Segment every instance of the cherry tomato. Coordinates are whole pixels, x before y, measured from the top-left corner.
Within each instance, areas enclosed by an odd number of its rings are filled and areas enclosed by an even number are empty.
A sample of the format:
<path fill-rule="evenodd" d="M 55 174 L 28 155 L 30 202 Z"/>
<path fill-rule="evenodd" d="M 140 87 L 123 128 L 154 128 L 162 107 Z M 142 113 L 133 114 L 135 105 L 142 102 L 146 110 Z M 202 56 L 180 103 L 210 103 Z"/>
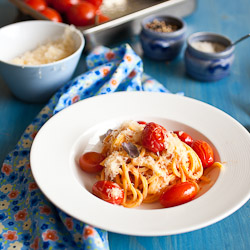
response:
<path fill-rule="evenodd" d="M 100 172 L 103 168 L 104 167 L 99 164 L 104 160 L 105 157 L 101 154 L 96 152 L 87 152 L 80 157 L 79 162 L 80 168 L 86 172 L 91 173 L 95 173 Z"/>
<path fill-rule="evenodd" d="M 116 183 L 111 181 L 99 181 L 95 183 L 92 188 L 92 193 L 103 200 L 110 203 L 114 204 L 118 204 L 118 205 L 122 203 L 124 196 L 124 192 L 122 188 Z"/>
<path fill-rule="evenodd" d="M 178 136 L 181 141 L 186 143 L 187 145 L 191 146 L 193 142 L 193 140 L 191 136 L 185 132 L 183 131 L 174 131 L 174 133 Z"/>
<path fill-rule="evenodd" d="M 48 7 L 53 7 L 52 4 L 53 0 L 45 0 Z"/>
<path fill-rule="evenodd" d="M 192 145 L 193 150 L 194 150 L 199 157 L 201 161 L 204 168 L 209 167 L 214 163 L 214 154 L 212 149 L 210 145 L 206 142 L 201 140 L 196 140 Z"/>
<path fill-rule="evenodd" d="M 144 121 L 138 121 L 136 122 L 142 125 L 145 125 L 147 123 Z"/>
<path fill-rule="evenodd" d="M 157 124 L 153 122 L 149 122 L 151 123 L 147 123 L 142 132 L 142 136 L 141 141 L 142 139 L 142 145 L 147 149 L 153 152 L 160 152 L 165 149 L 165 141 L 166 129 L 160 125 Z"/>
<path fill-rule="evenodd" d="M 24 2 L 32 8 L 37 11 L 40 11 L 46 8 L 47 6 L 47 4 L 45 0 L 24 0 Z"/>
<path fill-rule="evenodd" d="M 70 9 L 70 7 L 81 2 L 81 0 L 51 0 L 51 4 L 53 8 L 54 8 L 61 13 L 64 13 Z"/>
<path fill-rule="evenodd" d="M 96 19 L 97 17 L 97 24 L 106 22 L 110 20 L 110 18 L 102 14 L 97 14 Z"/>
<path fill-rule="evenodd" d="M 49 7 L 46 8 L 40 11 L 41 14 L 45 16 L 52 21 L 57 22 L 62 22 L 62 18 L 60 14 L 54 9 Z"/>
<path fill-rule="evenodd" d="M 66 13 L 67 18 L 69 23 L 78 26 L 84 26 L 94 24 L 95 20 L 96 9 L 95 6 L 88 2 L 84 1 L 83 1 L 79 3 L 70 7 L 70 8 Z"/>
<path fill-rule="evenodd" d="M 179 183 L 174 185 L 165 191 L 160 197 L 160 203 L 166 208 L 175 206 L 180 205 L 186 203 L 190 201 L 196 196 L 197 192 L 197 188 L 195 184 L 190 182 L 182 182 L 184 183 Z"/>
<path fill-rule="evenodd" d="M 97 8 L 99 8 L 102 4 L 103 0 L 85 0 L 88 2 L 92 4 Z"/>

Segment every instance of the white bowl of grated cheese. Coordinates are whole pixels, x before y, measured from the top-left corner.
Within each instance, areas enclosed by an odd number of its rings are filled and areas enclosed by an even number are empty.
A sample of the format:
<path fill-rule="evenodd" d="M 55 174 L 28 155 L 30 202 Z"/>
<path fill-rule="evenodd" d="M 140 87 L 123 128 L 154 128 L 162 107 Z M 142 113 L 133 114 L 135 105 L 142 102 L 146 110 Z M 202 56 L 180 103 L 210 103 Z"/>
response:
<path fill-rule="evenodd" d="M 24 101 L 31 102 L 45 102 L 62 86 L 71 79 L 78 63 L 85 44 L 84 38 L 81 32 L 74 27 L 66 24 L 47 21 L 38 21 L 34 20 L 16 23 L 6 26 L 0 29 L 0 74 L 9 88 L 16 97 Z"/>

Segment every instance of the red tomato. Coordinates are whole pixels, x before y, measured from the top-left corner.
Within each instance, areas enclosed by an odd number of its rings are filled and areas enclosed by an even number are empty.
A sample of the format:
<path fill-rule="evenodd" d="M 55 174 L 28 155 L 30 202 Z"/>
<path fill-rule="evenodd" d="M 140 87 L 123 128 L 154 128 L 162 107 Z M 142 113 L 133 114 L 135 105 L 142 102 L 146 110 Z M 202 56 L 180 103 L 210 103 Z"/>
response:
<path fill-rule="evenodd" d="M 174 185 L 165 191 L 160 197 L 160 203 L 165 207 L 171 207 L 179 205 L 186 203 L 190 201 L 196 196 L 197 192 L 197 188 L 195 184 L 190 182 L 182 182 L 184 183 L 179 183 Z"/>
<path fill-rule="evenodd" d="M 110 20 L 110 18 L 102 14 L 98 14 L 97 17 L 97 24 L 106 22 Z"/>
<path fill-rule="evenodd" d="M 97 8 L 99 8 L 102 4 L 103 0 L 86 0 L 86 1 L 91 3 L 92 4 Z"/>
<path fill-rule="evenodd" d="M 210 145 L 206 142 L 201 140 L 198 140 L 194 142 L 192 146 L 193 149 L 199 157 L 201 161 L 204 168 L 209 167 L 214 163 L 214 154 L 212 149 Z"/>
<path fill-rule="evenodd" d="M 51 4 L 53 7 L 54 8 L 61 13 L 63 13 L 69 10 L 71 6 L 72 6 L 81 2 L 81 0 L 51 0 Z"/>
<path fill-rule="evenodd" d="M 95 6 L 88 2 L 84 1 L 83 1 L 78 4 L 71 6 L 71 7 L 66 13 L 67 18 L 69 23 L 78 26 L 84 26 L 94 24 L 96 10 Z"/>
<path fill-rule="evenodd" d="M 45 0 L 45 1 L 47 5 L 47 7 L 52 7 L 52 4 L 53 0 Z"/>
<path fill-rule="evenodd" d="M 116 183 L 111 181 L 99 181 L 95 183 L 92 188 L 92 193 L 103 200 L 110 203 L 114 204 L 118 204 L 118 205 L 122 203 L 124 196 L 124 192 L 122 188 Z"/>
<path fill-rule="evenodd" d="M 45 0 L 48 7 L 52 7 L 52 4 L 53 0 Z"/>
<path fill-rule="evenodd" d="M 142 125 L 145 125 L 147 123 L 144 121 L 138 121 L 136 122 Z"/>
<path fill-rule="evenodd" d="M 159 152 L 165 149 L 165 141 L 166 129 L 160 125 L 157 124 L 153 122 L 149 122 L 151 123 L 147 123 L 142 132 L 142 136 L 141 141 L 142 139 L 142 145 L 147 149 L 153 152 Z"/>
<path fill-rule="evenodd" d="M 183 131 L 174 131 L 174 133 L 178 136 L 181 141 L 186 143 L 187 145 L 191 146 L 193 142 L 193 140 L 191 136 Z"/>
<path fill-rule="evenodd" d="M 95 173 L 100 172 L 103 168 L 104 167 L 99 164 L 104 160 L 105 157 L 101 154 L 96 152 L 87 152 L 80 157 L 79 162 L 80 168 L 86 172 L 91 173 Z"/>
<path fill-rule="evenodd" d="M 62 18 L 60 14 L 55 10 L 49 7 L 46 8 L 40 11 L 41 14 L 45 16 L 52 21 L 57 22 L 62 22 Z"/>
<path fill-rule="evenodd" d="M 32 8 L 37 11 L 40 11 L 46 8 L 47 6 L 47 4 L 45 0 L 24 0 L 24 2 Z"/>

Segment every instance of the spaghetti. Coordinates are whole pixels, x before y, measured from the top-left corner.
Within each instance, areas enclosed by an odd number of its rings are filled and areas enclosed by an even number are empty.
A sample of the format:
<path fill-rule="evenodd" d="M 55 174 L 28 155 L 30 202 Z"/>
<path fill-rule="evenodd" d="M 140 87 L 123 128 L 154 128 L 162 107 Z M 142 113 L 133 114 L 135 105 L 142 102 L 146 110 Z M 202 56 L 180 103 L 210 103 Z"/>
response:
<path fill-rule="evenodd" d="M 123 123 L 117 130 L 109 131 L 103 140 L 103 145 L 102 154 L 106 157 L 100 164 L 104 167 L 99 176 L 100 180 L 108 180 L 117 183 L 124 191 L 124 197 L 121 204 L 125 207 L 129 208 L 138 206 L 142 203 L 151 203 L 157 201 L 161 195 L 169 186 L 183 182 L 190 182 L 194 183 L 198 186 L 198 182 L 203 174 L 203 167 L 200 159 L 193 149 L 185 143 L 180 140 L 176 134 L 171 131 L 166 131 L 164 143 L 164 150 L 155 153 L 145 148 L 141 142 L 141 138 L 145 125 L 134 121 L 129 121 Z M 129 146 L 133 149 L 130 151 Z M 136 151 L 137 153 L 131 151 Z"/>

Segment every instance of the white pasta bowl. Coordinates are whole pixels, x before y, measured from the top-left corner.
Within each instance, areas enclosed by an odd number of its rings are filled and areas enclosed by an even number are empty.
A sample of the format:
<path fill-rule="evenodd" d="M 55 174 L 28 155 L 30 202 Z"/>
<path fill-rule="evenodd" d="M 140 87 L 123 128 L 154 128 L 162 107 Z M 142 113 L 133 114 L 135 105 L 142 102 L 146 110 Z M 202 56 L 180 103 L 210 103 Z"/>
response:
<path fill-rule="evenodd" d="M 18 99 L 32 103 L 43 102 L 47 101 L 56 91 L 72 78 L 85 44 L 84 38 L 81 32 L 73 27 L 66 24 L 49 21 L 41 21 L 33 20 L 16 23 L 6 26 L 0 29 L 0 75 L 11 91 Z M 72 54 L 62 59 L 44 64 L 36 65 L 15 64 L 11 61 L 15 58 L 22 56 L 24 53 L 32 51 L 40 46 L 59 39 L 62 38 L 67 27 L 70 29 L 70 37 L 72 37 L 74 49 Z"/>

